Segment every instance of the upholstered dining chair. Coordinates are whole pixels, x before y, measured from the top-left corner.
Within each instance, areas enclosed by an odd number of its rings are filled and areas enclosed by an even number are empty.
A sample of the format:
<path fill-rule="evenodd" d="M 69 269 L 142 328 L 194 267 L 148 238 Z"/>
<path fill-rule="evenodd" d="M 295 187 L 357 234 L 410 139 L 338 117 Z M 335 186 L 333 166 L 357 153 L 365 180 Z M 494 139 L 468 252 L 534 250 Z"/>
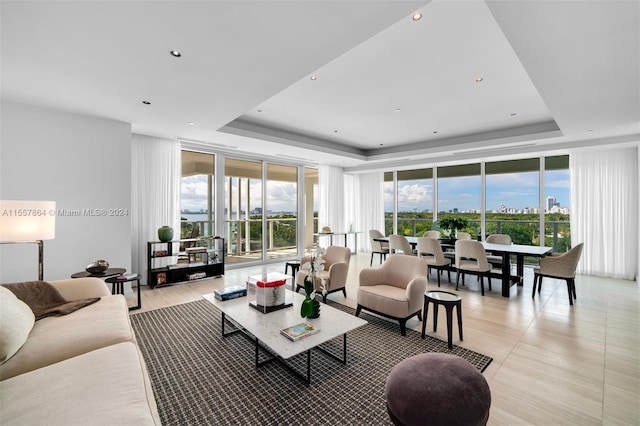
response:
<path fill-rule="evenodd" d="M 472 235 L 466 232 L 458 231 L 456 234 L 456 239 L 459 240 L 472 240 Z"/>
<path fill-rule="evenodd" d="M 314 283 L 316 291 L 320 293 L 322 289 L 322 281 L 324 281 L 326 292 L 323 296 L 323 302 L 326 303 L 328 294 L 341 290 L 346 298 L 346 282 L 350 261 L 351 251 L 348 247 L 334 246 L 327 247 L 323 258 L 325 261 L 323 271 L 317 274 L 316 279 Z M 307 271 L 299 270 L 296 277 L 296 293 L 300 288 L 304 288 L 304 279 L 307 275 Z M 310 261 L 310 256 L 303 256 L 300 262 L 302 266 Z"/>
<path fill-rule="evenodd" d="M 413 251 L 406 237 L 400 235 L 394 234 L 389 236 L 389 248 L 391 254 L 397 254 L 399 253 L 407 255 L 413 255 Z"/>
<path fill-rule="evenodd" d="M 419 321 L 423 320 L 421 313 L 427 282 L 426 274 L 427 264 L 425 260 L 419 257 L 393 254 L 379 267 L 362 269 L 359 276 L 359 285 L 357 293 L 357 302 L 356 317 L 360 314 L 363 309 L 399 321 L 401 334 L 406 336 L 406 321 L 416 315 Z"/>
<path fill-rule="evenodd" d="M 372 262 L 373 260 L 374 254 L 379 254 L 380 258 L 380 263 L 382 263 L 384 257 L 385 261 L 389 251 L 389 243 L 385 242 L 375 241 L 374 238 L 381 238 L 385 236 L 378 230 L 370 230 L 369 232 L 371 247 L 372 248 L 371 255 L 370 266 L 372 266 Z"/>
<path fill-rule="evenodd" d="M 442 271 L 447 270 L 450 283 L 451 281 L 451 260 L 445 257 L 441 246 L 439 242 L 436 238 L 428 237 L 417 237 L 417 255 L 423 257 L 426 261 L 428 266 L 427 275 L 429 275 L 432 269 L 436 269 L 438 288 L 441 284 L 440 277 Z"/>
<path fill-rule="evenodd" d="M 422 236 L 425 237 L 433 238 L 437 239 L 440 238 L 441 233 L 439 232 L 441 231 L 433 230 L 427 230 L 429 231 L 425 231 Z"/>
<path fill-rule="evenodd" d="M 503 244 L 507 245 L 512 244 L 512 239 L 509 235 L 505 234 L 490 234 L 486 239 L 486 243 Z M 503 260 L 502 255 L 495 255 L 487 255 L 487 259 L 489 263 L 493 266 L 497 268 L 501 267 Z"/>
<path fill-rule="evenodd" d="M 575 282 L 576 269 L 583 249 L 583 243 L 580 243 L 567 252 L 562 254 L 553 253 L 540 259 L 539 267 L 534 268 L 534 276 L 532 297 L 535 297 L 536 285 L 539 293 L 541 290 L 543 277 L 562 279 L 566 280 L 570 305 L 573 305 L 573 300 L 576 299 Z"/>
<path fill-rule="evenodd" d="M 489 290 L 491 290 L 491 280 L 492 266 L 487 260 L 486 252 L 483 246 L 480 242 L 472 240 L 457 240 L 455 244 L 455 266 L 457 270 L 456 281 L 456 291 L 458 288 L 460 274 L 463 274 L 463 286 L 464 284 L 464 274 L 471 274 L 476 275 L 480 278 L 481 292 L 484 297 L 484 277 L 488 277 Z"/>

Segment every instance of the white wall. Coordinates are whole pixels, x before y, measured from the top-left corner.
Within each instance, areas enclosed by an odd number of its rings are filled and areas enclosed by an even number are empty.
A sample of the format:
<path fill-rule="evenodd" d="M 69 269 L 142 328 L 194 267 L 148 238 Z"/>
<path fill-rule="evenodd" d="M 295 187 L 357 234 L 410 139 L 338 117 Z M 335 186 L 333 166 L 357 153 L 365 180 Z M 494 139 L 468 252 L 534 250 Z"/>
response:
<path fill-rule="evenodd" d="M 131 268 L 131 125 L 126 123 L 41 108 L 20 104 L 3 102 L 1 106 L 0 159 L 0 199 L 47 200 L 57 201 L 56 238 L 44 242 L 44 280 L 68 278 L 72 273 L 84 270 L 87 265 L 97 259 L 106 259 L 114 267 Z M 37 248 L 35 244 L 0 245 L 0 282 L 4 283 L 37 279 Z M 63 216 L 58 213 L 62 210 L 107 209 L 107 215 L 93 216 Z M 108 216 L 110 209 L 121 209 L 125 214 L 121 216 Z"/>

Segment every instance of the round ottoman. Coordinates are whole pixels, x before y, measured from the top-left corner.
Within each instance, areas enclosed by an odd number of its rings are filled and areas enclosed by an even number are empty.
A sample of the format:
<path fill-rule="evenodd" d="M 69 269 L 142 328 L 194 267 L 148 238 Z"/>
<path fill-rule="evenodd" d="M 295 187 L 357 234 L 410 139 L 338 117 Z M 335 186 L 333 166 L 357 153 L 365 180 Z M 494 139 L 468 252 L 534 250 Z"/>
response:
<path fill-rule="evenodd" d="M 438 353 L 426 353 L 407 358 L 394 367 L 386 380 L 385 391 L 388 412 L 392 421 L 396 425 L 485 425 L 488 420 L 491 401 L 490 389 L 486 380 L 479 370 L 466 360 L 454 355 Z"/>

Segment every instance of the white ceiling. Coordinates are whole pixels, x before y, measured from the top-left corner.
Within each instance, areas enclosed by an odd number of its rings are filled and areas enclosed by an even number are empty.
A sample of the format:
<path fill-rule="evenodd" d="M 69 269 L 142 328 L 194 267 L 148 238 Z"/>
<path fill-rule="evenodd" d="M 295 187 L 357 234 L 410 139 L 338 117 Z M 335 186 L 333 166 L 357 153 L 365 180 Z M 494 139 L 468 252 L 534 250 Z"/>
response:
<path fill-rule="evenodd" d="M 564 150 L 574 147 L 640 141 L 640 2 L 633 0 L 611 1 L 478 1 L 377 1 L 365 0 L 343 1 L 1 1 L 2 100 L 26 103 L 129 122 L 136 133 L 199 141 L 261 156 L 302 159 L 341 166 L 353 172 L 439 161 L 479 159 L 483 156 Z M 168 51 L 178 49 L 183 57 L 174 59 Z M 411 19 L 416 11 L 424 15 L 418 22 Z"/>

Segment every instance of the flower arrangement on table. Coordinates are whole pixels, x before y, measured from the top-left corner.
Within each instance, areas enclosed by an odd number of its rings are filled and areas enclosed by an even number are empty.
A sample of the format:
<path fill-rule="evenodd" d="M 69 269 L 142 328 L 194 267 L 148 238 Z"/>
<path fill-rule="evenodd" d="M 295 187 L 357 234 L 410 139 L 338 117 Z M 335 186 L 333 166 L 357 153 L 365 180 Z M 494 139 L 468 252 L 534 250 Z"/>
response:
<path fill-rule="evenodd" d="M 301 265 L 301 270 L 308 272 L 304 279 L 305 300 L 303 302 L 301 306 L 301 317 L 315 318 L 319 317 L 320 311 L 320 304 L 319 300 L 316 300 L 316 295 L 315 283 L 317 279 L 317 274 L 323 271 L 325 261 L 322 257 L 324 254 L 324 249 L 320 247 L 316 247 L 310 251 L 310 260 Z M 325 295 L 326 291 L 324 280 L 321 278 L 320 283 L 322 294 Z"/>

